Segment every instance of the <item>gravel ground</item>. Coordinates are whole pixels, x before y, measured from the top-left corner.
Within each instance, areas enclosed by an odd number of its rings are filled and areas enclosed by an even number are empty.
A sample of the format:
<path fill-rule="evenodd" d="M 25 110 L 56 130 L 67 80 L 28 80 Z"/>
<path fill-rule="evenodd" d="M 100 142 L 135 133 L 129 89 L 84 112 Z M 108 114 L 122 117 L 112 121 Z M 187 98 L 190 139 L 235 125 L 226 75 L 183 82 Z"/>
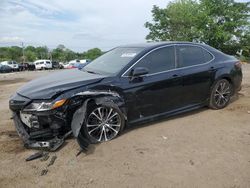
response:
<path fill-rule="evenodd" d="M 25 149 L 15 131 L 8 106 L 9 97 L 16 89 L 30 80 L 51 73 L 51 71 L 25 72 L 6 74 L 0 74 L 0 187 L 41 187 L 147 187 L 216 187 L 241 188 L 250 186 L 250 65 L 243 65 L 244 75 L 243 88 L 226 109 L 216 111 L 205 108 L 149 124 L 135 127 L 128 130 L 115 140 L 91 147 L 88 153 L 76 157 L 79 147 L 74 138 L 67 140 L 63 148 L 56 152 L 49 154 L 50 158 L 46 161 L 37 160 L 25 163 L 25 159 L 36 151 Z M 53 165 L 47 167 L 51 159 L 54 155 L 58 156 Z M 46 174 L 41 176 L 42 170 Z"/>

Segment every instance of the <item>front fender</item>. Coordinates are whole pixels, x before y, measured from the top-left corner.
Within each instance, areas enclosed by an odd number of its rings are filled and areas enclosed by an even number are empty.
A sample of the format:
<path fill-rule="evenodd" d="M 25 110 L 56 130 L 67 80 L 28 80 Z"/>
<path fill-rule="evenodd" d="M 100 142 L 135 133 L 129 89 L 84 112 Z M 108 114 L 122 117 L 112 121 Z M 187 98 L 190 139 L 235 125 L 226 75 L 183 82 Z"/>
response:
<path fill-rule="evenodd" d="M 73 117 L 71 123 L 71 128 L 74 136 L 76 137 L 79 144 L 82 149 L 85 149 L 89 144 L 89 142 L 83 132 L 80 132 L 81 128 L 85 121 L 86 115 L 87 110 L 89 106 L 93 102 L 97 105 L 101 105 L 118 109 L 122 112 L 125 120 L 127 119 L 127 114 L 125 106 L 125 103 L 123 99 L 118 93 L 110 91 L 98 91 L 94 90 L 96 91 L 87 91 L 78 93 L 74 96 L 84 96 L 85 100 L 81 106 L 77 109 L 73 115 Z"/>

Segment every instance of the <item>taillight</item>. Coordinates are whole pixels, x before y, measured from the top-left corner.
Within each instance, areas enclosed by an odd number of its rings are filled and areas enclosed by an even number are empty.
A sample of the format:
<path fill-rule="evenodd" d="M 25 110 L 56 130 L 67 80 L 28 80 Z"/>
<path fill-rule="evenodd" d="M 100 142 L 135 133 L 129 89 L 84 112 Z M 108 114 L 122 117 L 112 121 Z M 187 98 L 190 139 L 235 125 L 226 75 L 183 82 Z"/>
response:
<path fill-rule="evenodd" d="M 243 68 L 242 67 L 242 63 L 239 61 L 235 63 L 235 67 L 239 69 Z"/>

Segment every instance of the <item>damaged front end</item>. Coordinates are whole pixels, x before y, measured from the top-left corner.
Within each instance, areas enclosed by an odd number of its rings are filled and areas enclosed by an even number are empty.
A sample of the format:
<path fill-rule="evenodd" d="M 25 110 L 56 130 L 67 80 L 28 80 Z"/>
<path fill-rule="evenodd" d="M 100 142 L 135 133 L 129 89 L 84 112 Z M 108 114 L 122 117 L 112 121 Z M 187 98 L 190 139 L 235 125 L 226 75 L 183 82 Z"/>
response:
<path fill-rule="evenodd" d="M 54 151 L 58 149 L 64 143 L 64 139 L 70 135 L 72 131 L 69 125 L 70 116 L 69 111 L 69 101 L 65 99 L 61 99 L 53 101 L 43 101 L 31 100 L 16 93 L 10 100 L 9 105 L 13 113 L 13 118 L 16 129 L 19 135 L 22 139 L 26 148 L 40 148 L 45 150 Z"/>
<path fill-rule="evenodd" d="M 85 99 L 81 106 L 77 109 L 73 115 L 72 121 L 71 124 L 72 131 L 74 135 L 77 139 L 78 143 L 82 149 L 85 149 L 92 142 L 88 139 L 89 135 L 87 135 L 86 131 L 81 131 L 85 122 L 87 113 L 89 108 L 93 105 L 98 106 L 106 107 L 115 109 L 121 113 L 123 120 L 127 120 L 127 114 L 124 101 L 122 97 L 116 92 L 108 91 L 102 91 L 94 90 L 92 91 L 87 91 L 78 93 L 74 96 L 79 97 L 80 97 Z"/>
<path fill-rule="evenodd" d="M 88 91 L 82 92 L 76 91 L 72 91 L 58 97 L 58 98 L 52 101 L 41 101 L 31 100 L 16 93 L 11 99 L 9 105 L 13 113 L 13 118 L 17 132 L 23 140 L 25 147 L 30 148 L 42 149 L 50 151 L 54 151 L 63 145 L 65 138 L 69 136 L 73 131 L 73 133 L 82 149 L 86 149 L 90 143 L 83 131 L 81 131 L 85 118 L 88 107 L 93 104 L 98 105 L 111 106 L 122 111 L 126 119 L 126 114 L 124 106 L 124 102 L 121 98 L 118 93 L 107 91 Z"/>

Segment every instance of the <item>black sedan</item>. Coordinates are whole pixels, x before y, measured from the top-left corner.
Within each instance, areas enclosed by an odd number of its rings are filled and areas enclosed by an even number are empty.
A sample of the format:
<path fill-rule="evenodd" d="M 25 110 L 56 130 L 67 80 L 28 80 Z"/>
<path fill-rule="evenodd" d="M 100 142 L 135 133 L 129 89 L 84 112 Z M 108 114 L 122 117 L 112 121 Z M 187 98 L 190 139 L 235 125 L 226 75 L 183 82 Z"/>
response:
<path fill-rule="evenodd" d="M 0 63 L 0 73 L 9 73 L 13 71 L 14 70 L 10 67 L 6 65 L 1 65 Z"/>
<path fill-rule="evenodd" d="M 16 128 L 19 134 L 23 139 L 26 146 L 31 147 L 47 147 L 51 149 L 55 149 L 60 146 L 66 135 L 72 131 L 82 148 L 88 143 L 97 143 L 111 140 L 121 133 L 125 127 L 141 122 L 146 122 L 207 106 L 213 109 L 222 109 L 229 104 L 231 96 L 241 88 L 242 75 L 241 64 L 236 58 L 225 54 L 207 45 L 187 42 L 161 42 L 122 46 L 112 49 L 80 70 L 75 69 L 57 72 L 30 82 L 18 90 L 9 101 L 10 108 L 13 112 L 13 116 Z"/>

